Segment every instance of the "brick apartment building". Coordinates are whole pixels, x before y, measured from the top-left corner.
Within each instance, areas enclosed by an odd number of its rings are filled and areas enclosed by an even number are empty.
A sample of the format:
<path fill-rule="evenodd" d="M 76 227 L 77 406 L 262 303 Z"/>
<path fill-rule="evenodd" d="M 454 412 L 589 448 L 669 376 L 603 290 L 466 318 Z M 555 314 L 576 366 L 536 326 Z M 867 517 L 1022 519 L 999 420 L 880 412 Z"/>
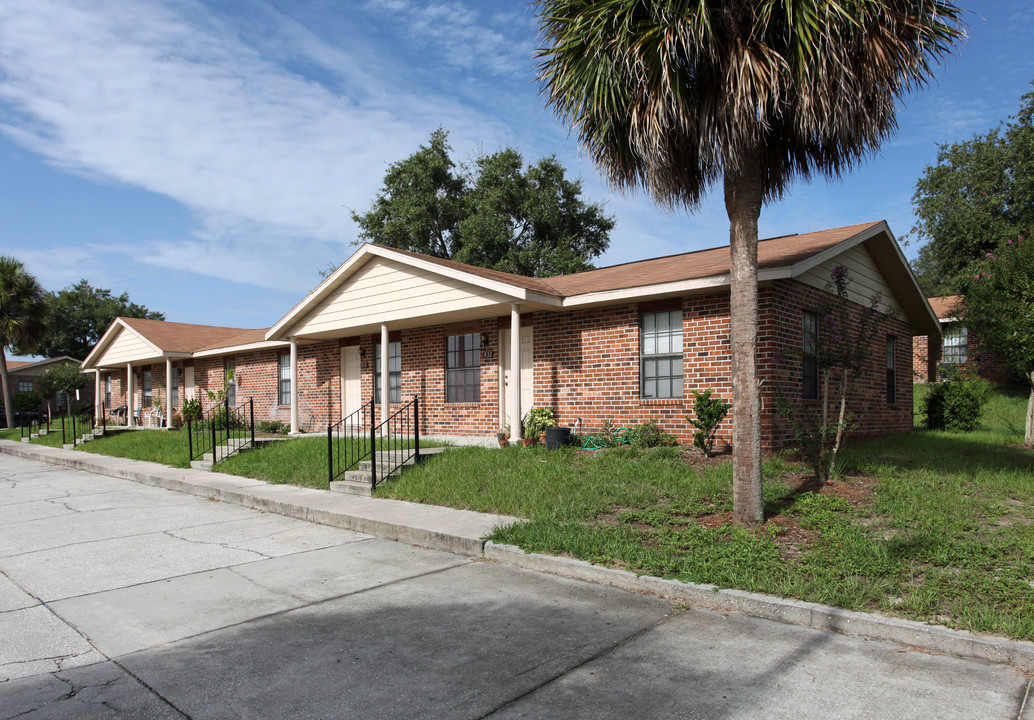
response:
<path fill-rule="evenodd" d="M 927 298 L 939 321 L 940 331 L 937 335 L 918 335 L 913 338 L 913 380 L 917 383 L 936 382 L 940 375 L 938 369 L 941 364 L 950 364 L 961 370 L 975 371 L 978 376 L 993 382 L 1005 382 L 1008 378 L 1008 371 L 1001 359 L 982 349 L 979 335 L 966 326 L 960 317 L 959 309 L 962 299 L 960 295 Z"/>
<path fill-rule="evenodd" d="M 532 407 L 552 408 L 560 424 L 594 431 L 609 419 L 618 425 L 653 420 L 684 442 L 691 442 L 692 389 L 714 388 L 717 395 L 731 399 L 729 324 L 729 252 L 727 246 L 548 278 L 528 278 L 370 244 L 360 249 L 271 328 L 256 330 L 118 318 L 86 359 L 104 407 L 153 405 L 158 392 L 167 422 L 186 398 L 195 397 L 207 405 L 207 393 L 228 386 L 235 401 L 253 397 L 256 420 L 281 420 L 295 431 L 322 431 L 373 398 L 392 407 L 419 395 L 422 435 L 489 437 L 506 425 L 519 437 L 519 418 Z M 866 371 L 849 403 L 859 430 L 872 433 L 912 429 L 911 338 L 939 332 L 939 325 L 885 221 L 759 241 L 760 331 L 758 352 L 762 378 L 764 446 L 771 449 L 790 441 L 790 432 L 775 411 L 777 397 L 815 405 L 815 385 L 799 352 L 777 362 L 782 350 L 799 350 L 823 300 L 832 268 L 849 267 L 856 319 L 874 291 L 881 292 L 883 312 Z M 732 422 L 727 418 L 718 438 L 729 442 Z"/>

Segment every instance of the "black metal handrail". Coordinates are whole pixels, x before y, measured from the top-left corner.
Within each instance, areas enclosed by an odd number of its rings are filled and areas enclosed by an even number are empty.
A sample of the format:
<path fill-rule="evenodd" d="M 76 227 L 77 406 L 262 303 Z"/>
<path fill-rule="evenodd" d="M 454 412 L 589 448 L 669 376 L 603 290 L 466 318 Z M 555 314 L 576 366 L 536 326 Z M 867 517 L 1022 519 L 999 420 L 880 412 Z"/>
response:
<path fill-rule="evenodd" d="M 328 448 L 328 481 L 333 482 L 365 460 L 370 462 L 370 489 L 375 489 L 381 480 L 389 478 L 411 459 L 419 460 L 419 401 L 415 395 L 412 400 L 380 423 L 375 423 L 375 402 L 373 398 L 341 421 L 328 426 L 327 434 Z"/>
<path fill-rule="evenodd" d="M 227 398 L 203 412 L 199 420 L 187 419 L 188 447 L 190 461 L 201 459 L 207 454 L 211 452 L 213 464 L 238 452 L 246 446 L 254 444 L 254 416 L 253 399 L 231 408 Z"/>
<path fill-rule="evenodd" d="M 337 423 L 328 425 L 327 431 L 328 453 L 328 474 L 329 482 L 334 482 L 347 471 L 355 467 L 370 456 L 375 443 L 371 443 L 369 432 L 374 426 L 374 416 L 375 408 L 373 398 Z"/>
<path fill-rule="evenodd" d="M 87 433 L 92 435 L 94 426 L 93 410 L 91 409 L 89 415 L 82 413 L 71 415 L 71 420 L 73 447 L 77 446 L 85 442 L 85 437 Z"/>
<path fill-rule="evenodd" d="M 376 489 L 379 480 L 388 479 L 412 458 L 415 462 L 419 462 L 420 449 L 418 396 L 414 396 L 411 402 L 401 407 L 378 426 L 371 435 L 380 439 L 380 447 L 372 456 L 383 466 L 379 478 L 374 464 L 371 474 L 371 489 Z"/>

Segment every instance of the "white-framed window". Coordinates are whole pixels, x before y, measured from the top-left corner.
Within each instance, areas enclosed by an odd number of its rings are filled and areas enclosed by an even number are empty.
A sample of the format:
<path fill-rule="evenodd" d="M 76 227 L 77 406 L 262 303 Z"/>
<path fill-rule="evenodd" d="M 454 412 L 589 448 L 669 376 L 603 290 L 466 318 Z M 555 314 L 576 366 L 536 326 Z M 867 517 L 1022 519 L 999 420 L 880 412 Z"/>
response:
<path fill-rule="evenodd" d="M 169 385 L 169 389 L 172 406 L 177 407 L 179 406 L 178 395 L 178 388 L 180 380 L 180 374 L 181 372 L 179 368 L 173 367 L 171 370 L 171 379 Z"/>
<path fill-rule="evenodd" d="M 968 362 L 968 329 L 964 326 L 957 323 L 950 323 L 943 329 L 943 343 L 942 362 L 950 364 L 964 364 Z"/>
<path fill-rule="evenodd" d="M 643 313 L 641 317 L 641 398 L 648 399 L 683 398 L 683 316 L 682 309 L 658 312 Z"/>
<path fill-rule="evenodd" d="M 146 408 L 152 407 L 153 395 L 153 377 L 152 370 L 149 369 L 142 371 L 142 406 Z"/>
<path fill-rule="evenodd" d="M 18 392 L 31 392 L 34 388 L 34 384 L 32 380 L 18 379 Z"/>
<path fill-rule="evenodd" d="M 291 389 L 290 355 L 287 352 L 278 356 L 278 404 L 282 406 L 287 406 L 291 404 L 291 397 L 290 395 Z"/>
<path fill-rule="evenodd" d="M 104 381 L 105 403 L 105 407 L 109 409 L 111 408 L 112 384 L 112 379 L 111 375 L 106 375 Z"/>
<path fill-rule="evenodd" d="M 401 403 L 401 341 L 389 342 L 389 354 L 388 358 L 389 370 L 389 403 Z M 381 344 L 377 343 L 374 348 L 374 366 L 373 371 L 375 382 L 375 403 L 380 404 L 382 383 L 381 374 L 382 351 Z"/>
<path fill-rule="evenodd" d="M 448 335 L 446 350 L 446 403 L 480 403 L 480 360 L 481 338 L 480 333 Z"/>

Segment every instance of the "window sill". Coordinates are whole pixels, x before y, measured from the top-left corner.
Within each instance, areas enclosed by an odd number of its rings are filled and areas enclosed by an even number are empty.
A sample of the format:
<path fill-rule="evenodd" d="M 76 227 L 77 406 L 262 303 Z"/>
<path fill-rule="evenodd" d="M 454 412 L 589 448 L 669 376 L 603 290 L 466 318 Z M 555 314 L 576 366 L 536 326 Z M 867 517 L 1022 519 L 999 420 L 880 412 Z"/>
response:
<path fill-rule="evenodd" d="M 640 398 L 640 404 L 659 405 L 669 405 L 673 406 L 680 405 L 685 403 L 685 397 L 681 398 Z"/>

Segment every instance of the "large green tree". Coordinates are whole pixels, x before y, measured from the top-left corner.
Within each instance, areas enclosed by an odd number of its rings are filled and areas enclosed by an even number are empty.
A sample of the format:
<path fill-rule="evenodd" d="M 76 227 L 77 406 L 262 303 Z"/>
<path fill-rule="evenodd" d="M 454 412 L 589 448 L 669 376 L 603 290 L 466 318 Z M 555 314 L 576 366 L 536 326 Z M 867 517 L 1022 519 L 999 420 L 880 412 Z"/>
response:
<path fill-rule="evenodd" d="M 115 297 L 110 290 L 93 287 L 83 278 L 77 283 L 56 292 L 46 293 L 48 334 L 39 346 L 37 353 L 50 357 L 67 355 L 82 360 L 87 356 L 117 316 L 164 320 L 164 314 L 131 302 L 127 292 Z"/>
<path fill-rule="evenodd" d="M 44 315 L 45 311 L 44 291 L 34 276 L 27 272 L 22 262 L 10 256 L 0 256 L 0 382 L 6 417 L 7 427 L 12 427 L 14 422 L 7 367 L 6 352 L 9 348 L 18 353 L 32 353 L 45 333 Z"/>
<path fill-rule="evenodd" d="M 962 33 L 959 8 L 943 0 L 538 0 L 543 40 L 539 78 L 556 113 L 575 128 L 582 143 L 611 184 L 619 189 L 646 188 L 661 206 L 695 208 L 708 190 L 721 182 L 730 226 L 734 503 L 734 523 L 753 527 L 762 521 L 761 491 L 760 396 L 756 354 L 758 333 L 757 224 L 763 203 L 779 198 L 792 181 L 818 172 L 834 178 L 873 152 L 895 127 L 896 99 L 930 78 L 933 61 L 948 52 Z"/>
<path fill-rule="evenodd" d="M 391 164 L 371 208 L 365 213 L 352 212 L 352 218 L 359 226 L 361 240 L 513 273 L 542 277 L 590 269 L 591 261 L 607 249 L 614 222 L 598 204 L 587 203 L 582 197 L 581 182 L 568 179 L 564 167 L 553 157 L 541 158 L 536 164 L 525 166 L 523 156 L 514 148 L 476 155 L 470 164 L 457 164 L 451 157 L 447 131 L 440 129 L 433 131 L 428 142 L 407 158 Z"/>
<path fill-rule="evenodd" d="M 986 252 L 983 259 L 970 266 L 970 283 L 963 301 L 963 314 L 966 324 L 979 334 L 982 349 L 989 351 L 1005 361 L 1011 369 L 1029 380 L 1030 392 L 1025 427 L 1025 445 L 1034 446 L 1034 240 L 1031 236 L 1032 229 L 1001 242 L 993 251 Z"/>
<path fill-rule="evenodd" d="M 1034 223 L 1034 92 L 1023 95 L 1020 112 L 1004 125 L 967 141 L 940 145 L 936 165 L 927 166 L 916 185 L 913 201 L 917 220 L 912 232 L 924 243 L 914 265 L 920 284 L 928 296 L 965 293 L 973 275 L 967 267 L 996 247 L 1001 238 L 1016 236 Z"/>

